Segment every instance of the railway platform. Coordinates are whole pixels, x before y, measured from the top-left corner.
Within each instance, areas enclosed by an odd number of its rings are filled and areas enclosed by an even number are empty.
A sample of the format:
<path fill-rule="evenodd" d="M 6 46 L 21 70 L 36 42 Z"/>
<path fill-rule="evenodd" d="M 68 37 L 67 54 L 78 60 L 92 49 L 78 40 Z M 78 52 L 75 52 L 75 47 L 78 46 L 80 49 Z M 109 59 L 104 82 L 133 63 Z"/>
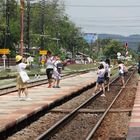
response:
<path fill-rule="evenodd" d="M 127 140 L 140 140 L 140 76 L 138 82 L 137 90 L 136 94 L 133 108 L 132 113 L 131 119 L 129 125 L 128 133 L 127 138 Z"/>
<path fill-rule="evenodd" d="M 60 87 L 62 88 L 47 88 L 48 84 L 46 84 L 38 86 L 33 87 L 28 89 L 29 95 L 32 100 L 30 101 L 18 101 L 17 94 L 17 92 L 14 92 L 6 95 L 0 96 L 0 133 L 2 133 L 16 124 L 20 122 L 22 122 L 22 120 L 26 119 L 36 113 L 44 109 L 48 109 L 49 106 L 53 104 L 53 105 L 59 101 L 65 99 L 63 98 L 67 98 L 68 95 L 75 94 L 82 89 L 86 88 L 86 87 L 90 86 L 95 83 L 97 76 L 95 72 L 93 71 L 94 72 L 85 73 L 81 75 L 76 75 L 75 77 L 71 77 L 64 79 L 61 80 Z"/>

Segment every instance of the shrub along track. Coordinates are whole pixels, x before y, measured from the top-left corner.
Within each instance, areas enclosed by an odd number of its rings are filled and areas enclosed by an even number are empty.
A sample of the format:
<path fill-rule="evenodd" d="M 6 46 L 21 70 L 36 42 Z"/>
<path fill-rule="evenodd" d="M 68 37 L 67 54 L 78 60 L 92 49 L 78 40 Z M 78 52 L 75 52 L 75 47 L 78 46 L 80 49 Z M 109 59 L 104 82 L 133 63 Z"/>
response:
<path fill-rule="evenodd" d="M 64 126 L 64 124 L 57 129 L 59 130 L 56 135 L 55 132 L 49 133 L 45 139 L 50 139 L 65 140 L 70 139 L 74 140 L 81 139 L 79 140 L 85 139 L 88 135 L 88 134 L 99 120 L 99 119 L 103 114 L 105 110 L 109 105 L 111 102 L 115 97 L 120 88 L 120 86 L 118 82 L 113 82 L 110 92 L 106 92 L 106 97 L 99 96 L 103 93 L 99 92 L 93 97 L 97 99 L 93 102 L 90 102 L 90 105 L 86 106 L 86 108 L 82 108 L 77 112 L 76 112 L 74 116 L 74 120 Z M 93 89 L 90 89 L 75 99 L 72 100 L 64 104 L 63 105 L 52 110 L 47 114 L 39 120 L 25 129 L 19 132 L 11 137 L 9 137 L 9 140 L 14 140 L 19 138 L 20 140 L 24 139 L 29 140 L 35 139 L 36 137 L 42 133 L 47 130 L 49 132 L 50 129 L 49 128 L 64 116 L 79 105 L 80 104 L 88 98 L 90 98 L 93 93 Z M 130 114 L 133 102 L 134 97 L 134 93 L 136 89 L 136 84 L 134 89 L 133 87 L 133 94 L 130 98 L 129 100 L 129 104 L 127 108 L 118 106 L 111 109 L 109 114 L 128 114 L 124 116 L 128 118 L 127 120 L 129 120 L 129 116 L 128 115 Z M 102 129 L 103 123 L 106 123 L 105 126 L 111 126 L 112 123 L 113 123 L 114 126 L 114 120 L 110 120 L 106 121 L 106 117 L 101 125 L 94 135 L 95 138 L 92 139 L 97 139 L 99 138 L 104 140 L 106 135 L 107 134 L 110 138 L 114 136 L 112 134 L 110 131 L 106 131 L 107 127 Z M 116 134 L 118 135 L 113 137 L 120 137 L 121 137 L 119 133 Z M 129 84 L 124 90 L 123 93 L 128 88 Z M 42 135 L 36 139 L 41 139 Z M 122 100 L 127 103 L 127 99 L 126 100 Z M 51 135 L 49 134 L 53 134 L 53 138 Z M 119 97 L 120 99 L 123 94 Z M 129 72 L 127 76 L 131 75 L 129 74 Z M 133 80 L 134 84 L 136 83 Z M 108 124 L 109 121 L 111 124 Z M 118 125 L 116 122 L 116 126 Z M 120 102 L 123 104 L 125 103 Z M 117 121 L 119 118 L 118 116 Z M 126 128 L 122 128 L 125 129 L 126 131 Z"/>

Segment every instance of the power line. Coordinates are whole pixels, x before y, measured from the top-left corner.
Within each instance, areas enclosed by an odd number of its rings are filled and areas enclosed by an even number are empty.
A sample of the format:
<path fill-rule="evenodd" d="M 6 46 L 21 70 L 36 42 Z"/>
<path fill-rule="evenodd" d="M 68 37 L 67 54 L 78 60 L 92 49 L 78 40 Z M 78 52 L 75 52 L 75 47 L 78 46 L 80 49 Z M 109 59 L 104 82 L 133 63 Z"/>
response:
<path fill-rule="evenodd" d="M 121 19 L 127 18 L 125 19 L 130 18 L 140 18 L 140 16 L 134 16 L 136 15 L 131 16 L 127 15 L 128 16 L 122 16 L 120 15 L 116 17 L 117 16 L 106 16 L 108 17 L 104 16 L 97 16 L 99 15 L 95 16 L 88 16 L 88 15 L 85 17 L 81 16 L 83 17 L 79 16 L 75 17 L 73 15 L 73 18 L 82 18 L 80 19 L 85 18 L 91 18 L 89 19 L 94 18 L 94 19 L 97 18 L 98 19 L 103 18 L 101 19 L 105 18 L 105 19 L 109 18 L 110 20 L 110 18 L 114 19 L 123 18 Z"/>
<path fill-rule="evenodd" d="M 67 7 L 75 7 L 88 8 L 94 8 L 92 7 L 97 8 L 95 7 L 100 8 L 98 7 L 103 8 L 133 8 L 134 7 L 135 8 L 140 7 L 140 5 L 64 5 Z"/>
<path fill-rule="evenodd" d="M 76 19 L 78 18 L 74 19 L 77 21 L 81 21 L 94 22 L 99 22 L 112 21 L 116 22 L 125 21 L 130 21 L 134 23 L 134 21 L 140 21 L 140 19 L 90 19 L 92 18 L 86 19 Z"/>
<path fill-rule="evenodd" d="M 113 22 L 121 22 L 119 21 L 126 22 L 134 22 L 132 23 L 137 22 L 139 22 L 140 20 L 140 16 L 136 16 L 138 17 L 71 17 L 72 22 L 73 21 L 75 21 L 86 22 L 84 21 L 91 22 L 108 22 L 106 21 Z"/>
<path fill-rule="evenodd" d="M 131 28 L 139 27 L 140 29 L 140 26 L 138 25 L 111 25 L 107 24 L 109 25 L 105 25 L 93 24 L 80 24 L 80 26 L 85 26 L 90 27 L 88 26 L 93 27 L 114 27 L 112 28 L 117 27 L 123 27 L 123 28 L 125 27 L 128 28 L 126 27 Z"/>

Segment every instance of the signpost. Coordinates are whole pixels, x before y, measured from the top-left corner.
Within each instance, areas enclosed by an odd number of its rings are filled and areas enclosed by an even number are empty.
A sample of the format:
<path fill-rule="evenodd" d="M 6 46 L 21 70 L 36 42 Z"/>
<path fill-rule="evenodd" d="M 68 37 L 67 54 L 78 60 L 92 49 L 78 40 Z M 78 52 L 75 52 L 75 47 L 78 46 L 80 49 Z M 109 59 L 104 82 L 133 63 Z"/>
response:
<path fill-rule="evenodd" d="M 4 71 L 5 69 L 6 64 L 5 66 L 6 63 L 5 61 L 7 58 L 7 56 L 5 55 L 2 56 L 4 67 Z"/>
<path fill-rule="evenodd" d="M 40 50 L 39 54 L 42 55 L 41 57 L 41 61 L 43 67 L 44 66 L 46 58 L 47 52 L 47 50 Z"/>
<path fill-rule="evenodd" d="M 0 49 L 0 54 L 9 54 L 10 52 L 10 50 L 8 49 Z"/>
<path fill-rule="evenodd" d="M 47 54 L 47 50 L 40 50 L 39 54 L 42 55 L 46 55 Z"/>
<path fill-rule="evenodd" d="M 118 61 L 120 59 L 121 55 L 121 53 L 119 51 L 117 54 Z"/>
<path fill-rule="evenodd" d="M 4 54 L 2 56 L 4 67 L 4 71 L 5 69 L 6 64 L 5 66 L 6 63 L 6 58 L 7 60 L 7 56 L 5 55 L 10 53 L 10 50 L 8 49 L 0 49 L 0 54 Z"/>

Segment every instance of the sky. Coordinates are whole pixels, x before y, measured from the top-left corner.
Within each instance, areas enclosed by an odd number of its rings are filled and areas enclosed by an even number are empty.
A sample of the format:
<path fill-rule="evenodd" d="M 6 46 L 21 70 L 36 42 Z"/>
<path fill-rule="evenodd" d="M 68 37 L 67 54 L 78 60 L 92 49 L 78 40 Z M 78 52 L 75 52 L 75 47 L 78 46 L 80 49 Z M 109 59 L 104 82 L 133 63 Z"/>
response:
<path fill-rule="evenodd" d="M 75 23 L 77 27 L 80 27 L 83 32 L 88 33 L 95 33 L 99 34 L 100 33 L 117 34 L 127 36 L 134 34 L 140 34 L 140 0 L 63 0 L 65 4 L 65 13 L 67 14 L 71 21 Z"/>

